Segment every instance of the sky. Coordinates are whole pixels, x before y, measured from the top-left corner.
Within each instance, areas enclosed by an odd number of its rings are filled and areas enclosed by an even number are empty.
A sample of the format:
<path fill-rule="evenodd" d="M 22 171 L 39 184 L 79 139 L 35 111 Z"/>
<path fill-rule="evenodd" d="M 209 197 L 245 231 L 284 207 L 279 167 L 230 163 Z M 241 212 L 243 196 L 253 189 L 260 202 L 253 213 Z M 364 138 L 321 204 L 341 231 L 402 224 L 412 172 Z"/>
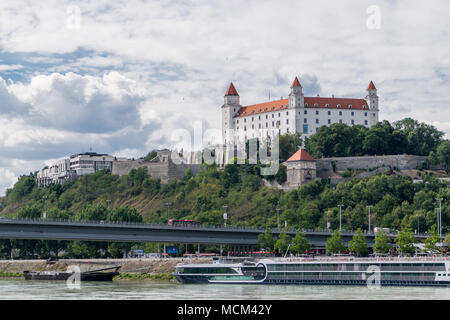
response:
<path fill-rule="evenodd" d="M 171 133 L 180 128 L 190 131 L 200 123 L 203 128 L 220 129 L 220 107 L 223 103 L 223 96 L 231 80 L 240 94 L 242 106 L 262 102 L 287 96 L 294 77 L 298 75 L 307 96 L 328 96 L 364 98 L 369 81 L 375 82 L 380 100 L 380 120 L 394 121 L 408 117 L 432 124 L 449 135 L 450 125 L 449 101 L 450 55 L 449 26 L 450 2 L 446 0 L 424 1 L 415 0 L 399 1 L 354 0 L 332 1 L 249 1 L 231 0 L 225 1 L 203 0 L 155 1 L 129 0 L 123 1 L 1 0 L 0 5 L 0 195 L 13 185 L 19 176 L 38 170 L 56 159 L 91 150 L 130 158 L 144 156 L 151 150 L 174 145 Z"/>

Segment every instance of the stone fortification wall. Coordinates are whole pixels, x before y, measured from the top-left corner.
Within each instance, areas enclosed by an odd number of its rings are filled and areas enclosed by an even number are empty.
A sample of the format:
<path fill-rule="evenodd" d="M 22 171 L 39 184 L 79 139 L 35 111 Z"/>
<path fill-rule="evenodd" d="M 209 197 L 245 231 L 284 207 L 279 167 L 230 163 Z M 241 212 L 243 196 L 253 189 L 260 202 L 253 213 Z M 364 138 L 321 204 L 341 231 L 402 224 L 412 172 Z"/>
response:
<path fill-rule="evenodd" d="M 318 159 L 316 163 L 318 176 L 323 177 L 328 172 L 333 172 L 333 162 L 335 166 L 335 171 L 342 171 L 348 168 L 353 169 L 371 169 L 381 167 L 389 167 L 393 169 L 406 170 L 416 169 L 421 164 L 425 161 L 425 156 L 405 155 L 370 156 L 352 157 L 339 157 Z"/>
<path fill-rule="evenodd" d="M 190 168 L 195 176 L 200 169 L 200 164 L 175 164 L 171 161 L 165 162 L 144 162 L 136 160 L 128 160 L 126 161 L 114 161 L 112 168 L 112 174 L 119 175 L 119 176 L 127 174 L 133 169 L 135 169 L 146 166 L 148 169 L 148 173 L 154 178 L 160 178 L 163 184 L 169 183 L 171 180 L 184 178 L 183 177 L 187 169 Z"/>

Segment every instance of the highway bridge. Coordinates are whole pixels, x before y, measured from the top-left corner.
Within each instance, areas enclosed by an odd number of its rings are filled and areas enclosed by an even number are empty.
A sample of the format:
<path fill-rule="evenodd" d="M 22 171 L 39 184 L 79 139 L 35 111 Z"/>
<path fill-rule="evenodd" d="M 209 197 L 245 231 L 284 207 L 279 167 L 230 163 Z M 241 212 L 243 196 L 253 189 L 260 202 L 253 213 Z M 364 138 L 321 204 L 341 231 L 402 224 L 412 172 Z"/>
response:
<path fill-rule="evenodd" d="M 53 220 L 31 219 L 10 219 L 0 218 L 0 239 L 28 239 L 51 240 L 72 240 L 118 242 L 147 242 L 201 244 L 212 244 L 229 245 L 233 247 L 250 248 L 257 244 L 259 234 L 264 233 L 266 229 L 242 227 L 205 226 L 197 227 L 176 227 L 164 225 L 137 223 L 124 223 L 106 222 Z M 322 231 L 302 230 L 313 247 L 324 247 L 332 231 Z M 352 239 L 354 232 L 348 231 L 341 231 L 342 237 L 346 244 Z M 372 247 L 374 239 L 374 233 L 366 234 L 368 245 Z M 287 230 L 286 233 L 292 237 L 296 235 L 296 230 Z M 272 229 L 273 235 L 278 236 L 280 229 Z M 416 235 L 417 239 L 421 240 L 425 239 L 427 235 Z M 389 237 L 394 238 L 396 234 L 388 234 Z"/>

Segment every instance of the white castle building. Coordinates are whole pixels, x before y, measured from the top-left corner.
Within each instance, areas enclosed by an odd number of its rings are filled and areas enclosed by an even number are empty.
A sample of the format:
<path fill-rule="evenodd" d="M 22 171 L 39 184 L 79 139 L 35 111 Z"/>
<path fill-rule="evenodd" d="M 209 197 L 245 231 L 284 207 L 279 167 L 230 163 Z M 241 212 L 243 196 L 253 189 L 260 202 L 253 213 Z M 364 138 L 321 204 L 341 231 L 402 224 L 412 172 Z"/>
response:
<path fill-rule="evenodd" d="M 291 91 L 287 99 L 275 100 L 247 106 L 240 105 L 240 97 L 232 82 L 225 94 L 222 108 L 222 135 L 224 145 L 241 144 L 249 139 L 256 138 L 269 140 L 278 134 L 293 133 L 300 132 L 304 138 L 316 132 L 320 126 L 341 123 L 349 125 L 361 125 L 369 128 L 378 122 L 379 100 L 376 87 L 371 80 L 367 90 L 367 94 L 365 98 L 305 97 L 300 82 L 296 76 L 291 86 Z"/>

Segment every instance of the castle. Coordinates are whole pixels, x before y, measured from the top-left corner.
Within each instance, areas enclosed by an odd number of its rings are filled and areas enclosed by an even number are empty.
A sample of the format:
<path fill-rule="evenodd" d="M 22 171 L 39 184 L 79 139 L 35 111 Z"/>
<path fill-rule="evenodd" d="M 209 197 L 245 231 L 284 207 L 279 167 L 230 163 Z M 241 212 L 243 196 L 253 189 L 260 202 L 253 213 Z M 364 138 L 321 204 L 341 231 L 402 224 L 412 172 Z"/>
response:
<path fill-rule="evenodd" d="M 379 100 L 375 84 L 371 81 L 367 89 L 367 94 L 365 98 L 345 98 L 325 97 L 305 97 L 299 79 L 295 76 L 288 99 L 275 100 L 247 106 L 240 105 L 240 97 L 232 82 L 224 96 L 224 104 L 222 108 L 222 135 L 224 145 L 234 145 L 244 143 L 249 139 L 255 138 L 270 140 L 278 134 L 293 133 L 300 132 L 303 137 L 308 137 L 317 131 L 320 126 L 341 123 L 352 125 L 362 125 L 369 128 L 378 122 Z"/>

